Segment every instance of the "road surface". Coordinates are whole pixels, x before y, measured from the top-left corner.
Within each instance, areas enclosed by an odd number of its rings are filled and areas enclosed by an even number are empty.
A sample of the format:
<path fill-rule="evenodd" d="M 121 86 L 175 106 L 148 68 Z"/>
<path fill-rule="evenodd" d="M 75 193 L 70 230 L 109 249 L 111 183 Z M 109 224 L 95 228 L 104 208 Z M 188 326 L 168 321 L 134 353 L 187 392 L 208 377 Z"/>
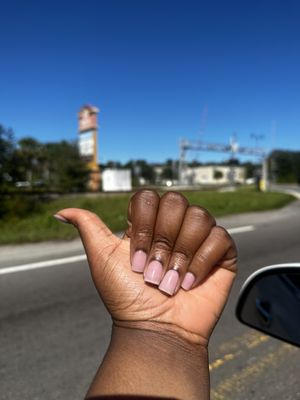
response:
<path fill-rule="evenodd" d="M 103 356 L 109 340 L 110 319 L 93 286 L 80 242 L 76 240 L 68 243 L 53 243 L 19 246 L 3 246 L 0 250 L 0 400 L 69 399 L 82 399 Z M 260 267 L 276 263 L 300 262 L 300 202 L 298 201 L 279 211 L 248 214 L 220 219 L 219 223 L 231 229 L 239 250 L 239 273 L 227 306 L 210 342 L 210 359 L 212 400 L 261 400 L 265 399 L 282 400 L 300 399 L 299 367 L 300 363 L 300 349 L 293 347 L 243 326 L 235 319 L 234 310 L 238 293 L 242 283 L 249 274 Z"/>

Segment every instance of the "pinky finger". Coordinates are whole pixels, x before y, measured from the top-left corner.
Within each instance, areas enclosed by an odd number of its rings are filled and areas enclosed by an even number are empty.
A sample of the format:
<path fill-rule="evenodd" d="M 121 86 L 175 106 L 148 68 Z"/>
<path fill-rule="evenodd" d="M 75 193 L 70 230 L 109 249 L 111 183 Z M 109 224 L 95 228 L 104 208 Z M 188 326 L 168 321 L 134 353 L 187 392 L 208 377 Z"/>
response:
<path fill-rule="evenodd" d="M 218 266 L 235 272 L 237 259 L 237 253 L 235 244 L 231 237 L 223 227 L 215 226 L 212 229 L 209 235 L 197 251 L 194 256 L 187 272 L 182 282 L 181 287 L 186 290 L 190 290 L 200 284 L 210 273 L 214 267 Z"/>

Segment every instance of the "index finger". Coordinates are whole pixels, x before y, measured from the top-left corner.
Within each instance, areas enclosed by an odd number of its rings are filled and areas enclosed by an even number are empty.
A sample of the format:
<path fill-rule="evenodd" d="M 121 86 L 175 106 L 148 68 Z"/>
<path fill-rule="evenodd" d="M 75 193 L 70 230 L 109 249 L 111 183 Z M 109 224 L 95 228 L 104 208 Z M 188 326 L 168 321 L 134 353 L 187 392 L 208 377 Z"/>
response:
<path fill-rule="evenodd" d="M 128 210 L 128 222 L 131 227 L 130 232 L 131 241 L 130 248 L 130 258 L 133 272 L 143 272 L 149 252 L 151 248 L 153 234 L 160 200 L 159 196 L 155 191 L 149 190 L 141 190 L 134 195 L 131 199 Z"/>

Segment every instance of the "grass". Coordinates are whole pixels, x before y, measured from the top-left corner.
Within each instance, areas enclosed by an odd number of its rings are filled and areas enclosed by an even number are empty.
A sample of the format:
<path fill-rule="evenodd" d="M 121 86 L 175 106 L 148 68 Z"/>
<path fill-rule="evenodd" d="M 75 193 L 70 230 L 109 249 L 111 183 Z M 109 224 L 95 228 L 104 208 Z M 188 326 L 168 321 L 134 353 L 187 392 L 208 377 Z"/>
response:
<path fill-rule="evenodd" d="M 92 211 L 99 215 L 112 231 L 122 231 L 126 226 L 126 219 L 127 207 L 130 196 L 129 194 L 103 195 L 95 197 L 87 197 L 83 196 L 73 197 L 64 197 L 42 204 L 39 211 L 20 219 L 20 218 L 5 219 L 0 222 L 0 244 L 10 244 L 41 241 L 48 240 L 72 239 L 78 236 L 77 231 L 71 226 L 57 222 L 52 215 L 63 208 L 72 207 L 84 208 Z M 280 208 L 294 200 L 294 197 L 287 194 L 271 192 L 265 193 L 260 193 L 250 189 L 241 189 L 235 192 L 228 192 L 222 193 L 213 191 L 197 192 L 185 192 L 184 194 L 188 199 L 191 204 L 197 204 L 206 208 L 216 217 L 238 213 L 267 210 Z"/>
<path fill-rule="evenodd" d="M 191 204 L 199 204 L 211 212 L 215 217 L 219 217 L 223 216 L 248 212 L 253 212 L 269 210 L 280 208 L 286 205 L 296 199 L 292 196 L 284 193 L 272 192 L 261 193 L 254 190 L 241 189 L 235 192 L 227 192 L 223 193 L 215 192 L 188 192 L 184 194 Z"/>

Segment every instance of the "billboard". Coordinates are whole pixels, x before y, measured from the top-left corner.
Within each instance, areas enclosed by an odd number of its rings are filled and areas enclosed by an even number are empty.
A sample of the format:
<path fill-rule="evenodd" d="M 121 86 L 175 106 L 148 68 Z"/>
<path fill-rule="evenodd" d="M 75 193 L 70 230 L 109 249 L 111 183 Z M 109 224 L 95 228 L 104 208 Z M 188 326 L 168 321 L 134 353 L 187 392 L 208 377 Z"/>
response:
<path fill-rule="evenodd" d="M 99 114 L 99 109 L 96 107 L 88 105 L 82 107 L 78 114 L 79 126 L 79 132 L 83 132 L 91 130 L 96 130 L 98 126 L 97 117 L 98 112 Z"/>
<path fill-rule="evenodd" d="M 94 132 L 92 131 L 86 131 L 88 132 L 80 133 L 79 136 L 79 140 L 78 144 L 79 148 L 79 155 L 85 158 L 92 158 L 94 154 Z"/>

